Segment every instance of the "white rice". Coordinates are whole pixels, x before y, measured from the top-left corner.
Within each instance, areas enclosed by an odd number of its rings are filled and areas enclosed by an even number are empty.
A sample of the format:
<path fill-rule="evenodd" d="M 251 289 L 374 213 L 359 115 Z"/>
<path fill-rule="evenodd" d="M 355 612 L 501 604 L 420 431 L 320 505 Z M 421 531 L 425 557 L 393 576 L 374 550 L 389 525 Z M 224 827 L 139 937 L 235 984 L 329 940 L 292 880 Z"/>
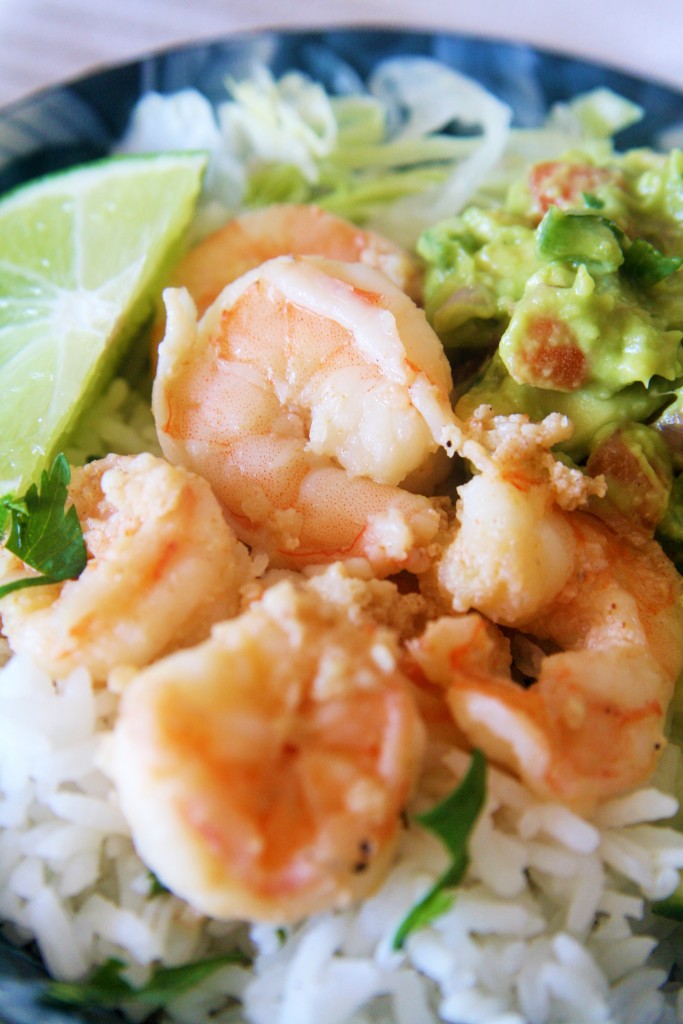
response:
<path fill-rule="evenodd" d="M 36 940 L 49 971 L 59 978 L 78 979 L 108 958 L 117 957 L 131 965 L 127 977 L 142 984 L 154 964 L 174 965 L 238 948 L 254 953 L 253 969 L 229 965 L 167 1008 L 168 1020 L 199 1024 L 203 1020 L 257 1024 L 435 1024 L 439 1020 L 460 1024 L 670 1024 L 683 1019 L 681 995 L 662 991 L 682 944 L 672 923 L 647 916 L 647 900 L 671 893 L 683 864 L 683 835 L 656 821 L 671 814 L 677 805 L 671 796 L 651 787 L 604 803 L 589 822 L 556 804 L 537 802 L 516 780 L 490 768 L 488 802 L 472 836 L 470 869 L 450 911 L 409 937 L 402 953 L 391 949 L 397 924 L 447 865 L 439 843 L 415 824 L 404 830 L 395 866 L 380 890 L 365 903 L 346 912 L 320 914 L 289 930 L 206 920 L 169 894 L 150 896 L 150 877 L 134 851 L 112 787 L 100 767 L 116 706 L 116 696 L 94 687 L 82 669 L 57 685 L 22 656 L 13 656 L 0 672 L 0 914 L 12 942 Z M 420 811 L 453 785 L 469 761 L 466 753 L 436 751 L 411 812 Z M 671 750 L 658 772 L 663 782 L 675 776 L 677 751 Z"/>
<path fill-rule="evenodd" d="M 81 465 L 94 457 L 101 457 L 111 452 L 124 455 L 147 451 L 157 455 L 161 454 L 148 396 L 143 395 L 136 390 L 123 378 L 115 378 L 97 401 L 94 407 L 85 411 L 70 438 L 65 453 L 70 465 Z"/>

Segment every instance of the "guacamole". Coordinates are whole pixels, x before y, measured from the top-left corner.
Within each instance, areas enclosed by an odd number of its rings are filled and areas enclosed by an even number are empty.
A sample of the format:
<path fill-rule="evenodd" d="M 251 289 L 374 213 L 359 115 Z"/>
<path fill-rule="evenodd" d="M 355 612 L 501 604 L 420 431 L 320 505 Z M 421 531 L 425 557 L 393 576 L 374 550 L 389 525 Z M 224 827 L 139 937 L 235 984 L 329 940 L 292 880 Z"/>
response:
<path fill-rule="evenodd" d="M 622 529 L 660 532 L 683 521 L 683 487 L 678 481 L 683 440 L 683 154 L 678 150 L 666 155 L 638 149 L 625 154 L 574 152 L 563 158 L 534 165 L 510 189 L 500 207 L 474 206 L 424 232 L 417 246 L 426 266 L 424 291 L 426 315 L 444 343 L 454 368 L 458 414 L 466 416 L 483 403 L 502 414 L 524 412 L 537 420 L 553 410 L 566 414 L 574 424 L 574 436 L 563 445 L 564 454 L 590 473 L 604 472 L 609 490 L 596 511 Z"/>

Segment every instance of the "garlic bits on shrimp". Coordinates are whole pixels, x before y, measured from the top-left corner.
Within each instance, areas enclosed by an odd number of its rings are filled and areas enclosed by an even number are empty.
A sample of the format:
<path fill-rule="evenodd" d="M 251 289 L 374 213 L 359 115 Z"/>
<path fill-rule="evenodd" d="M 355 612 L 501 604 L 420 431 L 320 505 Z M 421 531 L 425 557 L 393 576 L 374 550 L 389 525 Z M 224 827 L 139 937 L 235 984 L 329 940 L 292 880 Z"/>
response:
<path fill-rule="evenodd" d="M 407 680 L 398 667 L 399 651 L 393 632 L 369 623 L 354 626 L 347 614 L 313 591 L 286 581 L 278 583 L 237 618 L 214 626 L 211 638 L 194 648 L 174 653 L 137 674 L 125 689 L 107 765 L 114 780 L 140 856 L 166 886 L 203 913 L 224 918 L 288 921 L 366 897 L 378 886 L 390 866 L 405 804 L 411 793 L 424 751 L 424 729 Z"/>
<path fill-rule="evenodd" d="M 539 797 L 571 803 L 582 809 L 648 781 L 665 742 L 665 720 L 676 680 L 683 669 L 683 580 L 655 540 L 641 539 L 637 544 L 579 506 L 590 493 L 599 494 L 603 484 L 558 461 L 549 449 L 570 428 L 556 415 L 536 425 L 523 416 L 497 417 L 482 409 L 479 434 L 496 438 L 495 450 L 481 472 L 460 488 L 453 536 L 432 571 L 448 614 L 428 624 L 422 636 L 410 645 L 412 655 L 429 681 L 442 688 L 456 724 L 471 744 L 521 777 Z"/>
<path fill-rule="evenodd" d="M 420 309 L 380 271 L 364 264 L 288 256 L 271 259 L 226 287 L 197 325 L 194 306 L 186 291 L 166 289 L 167 331 L 160 348 L 152 406 L 162 449 L 169 460 L 195 470 L 210 482 L 240 540 L 268 554 L 272 566 L 296 569 L 341 560 L 360 560 L 376 575 L 426 568 L 429 548 L 442 522 L 437 504 L 409 487 L 426 491 L 445 474 L 442 461 L 461 444 L 461 433 L 450 405 L 451 372 L 441 344 Z"/>

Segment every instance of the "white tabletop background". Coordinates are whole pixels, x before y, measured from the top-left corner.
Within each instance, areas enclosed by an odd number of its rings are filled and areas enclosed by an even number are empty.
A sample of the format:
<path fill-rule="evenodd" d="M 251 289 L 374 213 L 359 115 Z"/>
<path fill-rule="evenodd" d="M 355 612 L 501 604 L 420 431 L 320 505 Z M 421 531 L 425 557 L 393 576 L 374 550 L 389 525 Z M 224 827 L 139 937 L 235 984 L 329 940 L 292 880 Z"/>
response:
<path fill-rule="evenodd" d="M 354 25 L 394 26 L 449 30 L 498 39 L 522 41 L 603 62 L 683 89 L 683 0 L 108 0 L 0 0 L 0 107 L 41 88 L 98 68 L 142 55 L 152 50 L 256 28 L 349 26 Z"/>

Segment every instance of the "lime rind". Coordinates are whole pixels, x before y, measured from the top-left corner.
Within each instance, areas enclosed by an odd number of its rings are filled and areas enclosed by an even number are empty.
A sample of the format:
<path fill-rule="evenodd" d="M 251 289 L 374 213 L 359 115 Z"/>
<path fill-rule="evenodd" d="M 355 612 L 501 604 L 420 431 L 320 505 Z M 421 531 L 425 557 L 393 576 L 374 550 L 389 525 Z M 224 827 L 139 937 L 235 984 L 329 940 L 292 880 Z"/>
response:
<path fill-rule="evenodd" d="M 206 159 L 203 154 L 187 153 L 114 158 L 53 175 L 13 190 L 0 201 L 0 387 L 4 399 L 0 408 L 0 494 L 24 489 L 35 480 L 64 442 L 80 413 L 96 395 L 153 312 L 156 293 L 167 270 L 180 251 L 199 196 Z"/>

